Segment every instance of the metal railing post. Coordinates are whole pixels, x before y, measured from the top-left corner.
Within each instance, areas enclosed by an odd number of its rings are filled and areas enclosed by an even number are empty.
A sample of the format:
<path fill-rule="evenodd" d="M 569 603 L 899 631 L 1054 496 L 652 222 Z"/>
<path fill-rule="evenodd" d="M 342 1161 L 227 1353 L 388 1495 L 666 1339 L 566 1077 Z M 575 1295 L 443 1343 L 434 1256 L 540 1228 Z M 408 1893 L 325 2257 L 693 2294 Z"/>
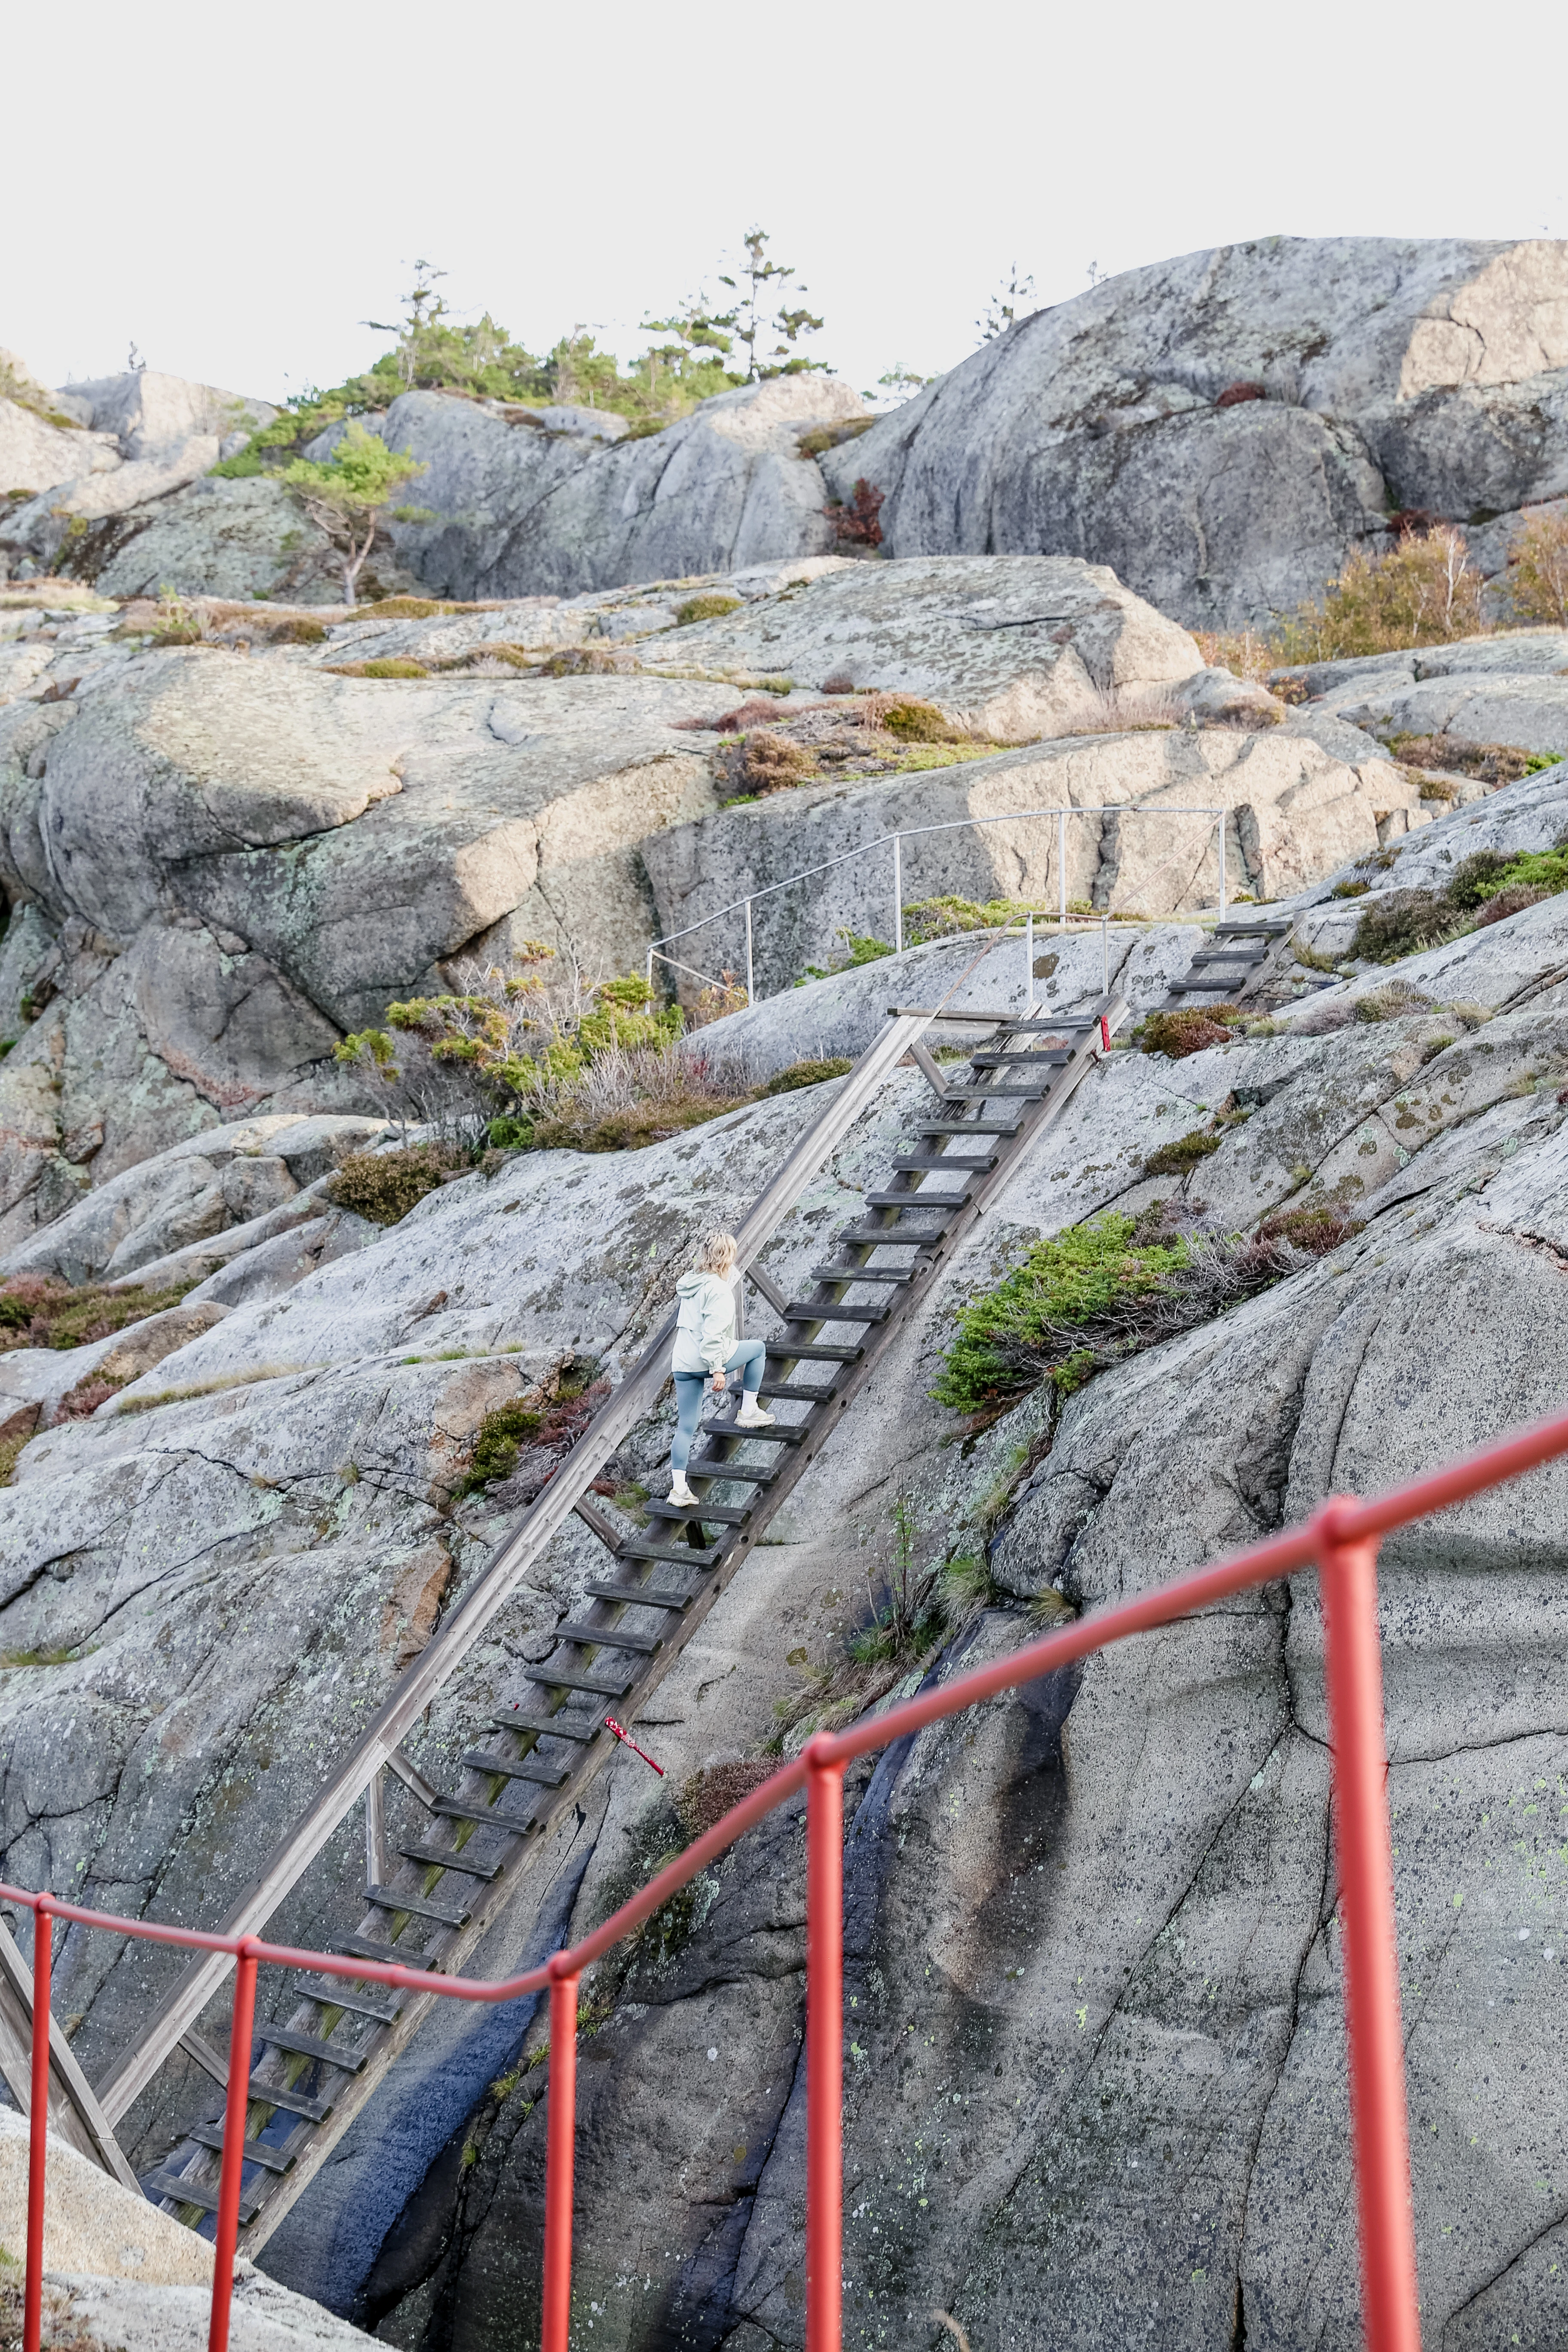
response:
<path fill-rule="evenodd" d="M 1226 910 L 1226 828 L 1227 822 L 1227 813 L 1221 813 L 1218 828 L 1218 912 L 1220 919 L 1224 919 Z"/>
<path fill-rule="evenodd" d="M 565 1964 L 567 1955 L 558 1953 L 550 1964 L 550 2068 L 548 2092 L 542 2352 L 568 2352 L 571 2303 L 578 2002 L 578 1978 Z"/>
<path fill-rule="evenodd" d="M 807 1746 L 807 1936 L 806 1966 L 807 2114 L 806 2299 L 805 2352 L 840 2352 L 842 2271 L 843 1766 L 813 1751 L 832 1747 L 820 1734 Z"/>
<path fill-rule="evenodd" d="M 1377 1539 L 1335 1540 L 1331 1503 L 1323 1515 L 1324 1537 L 1318 1553 L 1327 1636 L 1327 1677 L 1331 1727 L 1335 1836 L 1340 1877 L 1353 2141 L 1360 2229 L 1364 2326 L 1368 2352 L 1421 2352 L 1394 1898 L 1377 1599 Z"/>
<path fill-rule="evenodd" d="M 248 1937 L 237 1957 L 223 2141 L 214 2246 L 214 2275 L 208 2341 L 209 2352 L 227 2352 L 249 2090 L 257 1965 Z"/>
<path fill-rule="evenodd" d="M 24 2352 L 39 2352 L 40 2341 L 50 2047 L 51 1922 L 47 1896 L 35 1908 L 29 2131 L 29 2157 L 23 2338 Z"/>
<path fill-rule="evenodd" d="M 1065 935 L 1068 918 L 1067 847 L 1067 814 L 1065 811 L 1058 812 L 1058 840 L 1059 928 Z"/>
<path fill-rule="evenodd" d="M 1026 916 L 1025 941 L 1026 945 L 1026 1014 L 1032 1015 L 1035 1010 L 1034 936 L 1034 917 L 1031 909 Z"/>
<path fill-rule="evenodd" d="M 754 1003 L 752 902 L 749 896 L 745 902 L 746 981 L 748 1007 Z"/>
<path fill-rule="evenodd" d="M 903 936 L 901 898 L 901 834 L 894 834 L 893 841 L 894 952 L 902 954 Z"/>
<path fill-rule="evenodd" d="M 1110 991 L 1109 940 L 1109 908 L 1102 911 L 1102 992 L 1109 996 Z"/>

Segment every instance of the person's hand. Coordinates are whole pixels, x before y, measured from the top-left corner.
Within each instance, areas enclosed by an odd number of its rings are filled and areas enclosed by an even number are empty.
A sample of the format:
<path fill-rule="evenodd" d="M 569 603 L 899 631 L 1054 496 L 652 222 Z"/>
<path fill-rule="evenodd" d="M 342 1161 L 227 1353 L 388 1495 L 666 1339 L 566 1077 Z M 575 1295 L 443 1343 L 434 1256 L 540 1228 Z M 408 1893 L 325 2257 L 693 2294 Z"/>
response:
<path fill-rule="evenodd" d="M 711 1382 L 712 1390 L 715 1394 L 723 1394 L 727 1389 L 727 1375 L 721 1371 L 713 1374 Z"/>

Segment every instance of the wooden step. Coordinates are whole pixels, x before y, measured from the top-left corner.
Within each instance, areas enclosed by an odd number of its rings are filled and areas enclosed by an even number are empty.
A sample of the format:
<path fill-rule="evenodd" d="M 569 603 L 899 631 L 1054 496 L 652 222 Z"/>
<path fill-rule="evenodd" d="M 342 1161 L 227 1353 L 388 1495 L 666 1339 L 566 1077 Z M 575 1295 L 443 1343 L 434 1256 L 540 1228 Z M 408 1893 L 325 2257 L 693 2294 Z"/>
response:
<path fill-rule="evenodd" d="M 280 2049 L 291 2054 L 303 2055 L 331 2065 L 343 2073 L 357 2074 L 364 2063 L 364 2053 L 284 2027 L 265 2026 L 258 2029 L 258 2037 L 265 2044 Z"/>
<path fill-rule="evenodd" d="M 401 1856 L 426 1867 L 435 1866 L 489 1882 L 501 1874 L 502 1864 L 471 1858 L 469 1850 L 466 1848 L 461 1852 L 423 1844 L 411 1843 L 400 1845 L 398 1851 Z M 507 1727 L 538 1727 L 510 1726 Z"/>
<path fill-rule="evenodd" d="M 650 1498 L 640 1507 L 650 1516 L 672 1521 L 702 1522 L 729 1527 L 740 1527 L 750 1516 L 749 1507 L 741 1506 L 721 1506 L 703 1501 L 700 1508 L 672 1504 L 666 1498 Z M 590 1584 L 584 1586 L 584 1591 L 593 1591 L 598 1589 Z M 631 1590 L 617 1586 L 613 1589 L 618 1591 Z"/>
<path fill-rule="evenodd" d="M 980 1081 L 972 1091 L 973 1100 L 1040 1100 L 1050 1093 L 1055 1083 L 1054 1079 L 1044 1078 L 1021 1084 Z"/>
<path fill-rule="evenodd" d="M 467 1906 L 437 1904 L 426 1897 L 372 1884 L 363 1887 L 363 1899 L 376 1907 L 393 1913 L 402 1913 L 453 1927 L 462 1927 L 472 1915 Z"/>
<path fill-rule="evenodd" d="M 617 1699 L 625 1696 L 633 1687 L 635 1677 L 612 1675 L 596 1675 L 584 1668 L 547 1665 L 525 1667 L 524 1678 L 543 1687 L 559 1688 Z"/>
<path fill-rule="evenodd" d="M 847 1364 L 857 1362 L 865 1352 L 864 1344 L 847 1344 L 821 1341 L 784 1343 L 775 1340 L 766 1342 L 767 1360 L 822 1361 Z"/>
<path fill-rule="evenodd" d="M 782 1465 L 761 1466 L 726 1459 L 704 1458 L 689 1461 L 688 1478 L 701 1477 L 745 1483 L 763 1487 L 775 1481 L 781 1474 Z M 703 1555 L 693 1553 L 690 1558 L 700 1559 Z M 677 1557 L 672 1552 L 663 1557 Z"/>
<path fill-rule="evenodd" d="M 161 2168 L 144 2181 L 144 2192 L 152 2200 L 170 2200 L 216 2214 L 218 2209 L 218 2193 L 216 2186 L 210 2189 L 171 2174 Z M 259 2212 L 264 2199 L 241 2189 L 239 2201 L 239 2220 L 247 2225 Z"/>
<path fill-rule="evenodd" d="M 925 1191 L 879 1191 L 868 1192 L 863 1197 L 867 1208 L 916 1209 L 952 1215 L 967 1203 L 971 1188 L 966 1184 L 955 1192 L 946 1193 Z"/>
<path fill-rule="evenodd" d="M 547 1788 L 562 1786 L 568 1775 L 568 1767 L 547 1763 L 531 1753 L 520 1758 L 506 1758 L 481 1749 L 467 1749 L 458 1759 L 464 1769 L 507 1776 Z"/>
<path fill-rule="evenodd" d="M 682 1566 L 708 1568 L 717 1563 L 720 1554 L 720 1544 L 714 1544 L 700 1549 L 693 1547 L 676 1547 L 668 1542 L 661 1542 L 655 1537 L 643 1537 L 633 1539 L 622 1548 L 620 1558 L 666 1562 Z M 688 1517 L 700 1516 L 700 1509 L 695 1513 L 688 1507 Z M 714 1425 L 701 1424 L 711 1433 Z"/>
<path fill-rule="evenodd" d="M 980 1155 L 963 1154 L 915 1153 L 896 1157 L 892 1163 L 894 1173 L 942 1171 L 987 1172 L 998 1164 L 1000 1154 L 993 1152 Z"/>
<path fill-rule="evenodd" d="M 777 1423 L 771 1428 L 738 1428 L 729 1421 L 700 1423 L 700 1434 L 711 1438 L 731 1438 L 752 1442 L 789 1445 L 804 1444 L 816 1433 L 807 1424 Z M 703 1555 L 693 1554 L 697 1559 Z"/>
<path fill-rule="evenodd" d="M 627 1631 L 618 1627 L 598 1626 L 580 1621 L 571 1621 L 556 1626 L 558 1639 L 650 1655 L 662 1646 L 663 1636 Z"/>
<path fill-rule="evenodd" d="M 634 1588 L 605 1581 L 595 1581 L 584 1585 L 584 1592 L 588 1597 L 679 1613 L 690 1606 L 695 1595 L 680 1593 L 668 1589 L 650 1585 Z"/>
<path fill-rule="evenodd" d="M 903 1283 L 912 1280 L 916 1270 L 912 1265 L 882 1266 L 867 1265 L 863 1266 L 817 1265 L 811 1269 L 812 1278 L 827 1283 L 840 1283 L 879 1281 Z"/>
<path fill-rule="evenodd" d="M 987 1116 L 977 1118 L 934 1119 L 917 1123 L 916 1133 L 930 1138 L 992 1136 L 1011 1139 L 1020 1132 L 1020 1122 L 1016 1119 L 1003 1119 Z"/>
<path fill-rule="evenodd" d="M 429 1969 L 435 1966 L 434 1958 L 417 1947 L 353 1935 L 337 1937 L 330 1948 L 336 1954 L 372 1959 L 413 1969 Z M 447 1866 L 461 1868 L 462 1864 L 454 1858 Z M 278 2103 L 287 2105 L 289 2102 L 285 2099 Z M 304 2109 L 290 2111 L 310 2112 Z"/>
<path fill-rule="evenodd" d="M 848 1321 L 868 1325 L 885 1321 L 889 1311 L 889 1304 L 879 1301 L 855 1306 L 837 1301 L 805 1302 L 796 1300 L 789 1302 L 784 1318 L 787 1323 L 818 1323 L 826 1321 Z"/>
<path fill-rule="evenodd" d="M 300 1995 L 321 2004 L 335 2006 L 353 2014 L 367 2016 L 384 2025 L 395 2022 L 403 2006 L 402 1999 L 394 1989 L 386 1989 L 380 1999 L 372 1999 L 367 1989 L 358 1983 L 297 1972 L 292 1988 Z"/>
<path fill-rule="evenodd" d="M 529 1816 L 508 1813 L 499 1801 L 493 1804 L 443 1795 L 437 1801 L 436 1810 L 442 1818 L 463 1822 L 470 1822 L 485 1827 L 499 1827 L 512 1833 L 521 1833 L 529 1827 Z"/>
<path fill-rule="evenodd" d="M 590 1717 L 569 1712 L 563 1709 L 546 1720 L 528 1717 L 517 1712 L 506 1716 L 497 1715 L 489 1718 L 494 1728 L 562 1738 L 581 1743 L 597 1737 L 602 1719 L 596 1715 Z"/>
<path fill-rule="evenodd" d="M 813 1405 L 831 1401 L 834 1391 L 831 1385 L 801 1383 L 784 1381 L 770 1381 L 763 1380 L 757 1393 L 763 1396 L 777 1400 L 805 1402 Z"/>
<path fill-rule="evenodd" d="M 265 2101 L 273 2107 L 312 2122 L 322 2122 L 332 2111 L 333 2103 L 331 2099 L 313 2097 L 296 2089 L 265 2083 L 253 2074 L 247 2086 L 250 2098 Z"/>
<path fill-rule="evenodd" d="M 837 1244 L 879 1244 L 931 1248 L 941 1244 L 945 1235 L 934 1227 L 907 1228 L 899 1224 L 867 1224 L 844 1227 L 833 1237 Z"/>
<path fill-rule="evenodd" d="M 978 1051 L 969 1056 L 970 1066 L 977 1070 L 1000 1068 L 1023 1063 L 1051 1067 L 1064 1067 L 1073 1057 L 1070 1051 L 1025 1046 L 1016 1050 L 991 1049 Z"/>
<path fill-rule="evenodd" d="M 243 2162 L 257 2163 L 268 2171 L 281 2174 L 290 2169 L 297 2159 L 295 2155 L 286 2153 L 281 2147 L 248 2137 L 243 2144 Z M 187 2128 L 186 2137 L 199 2146 L 221 2154 L 224 2144 L 224 2133 L 221 2124 L 198 2123 Z"/>

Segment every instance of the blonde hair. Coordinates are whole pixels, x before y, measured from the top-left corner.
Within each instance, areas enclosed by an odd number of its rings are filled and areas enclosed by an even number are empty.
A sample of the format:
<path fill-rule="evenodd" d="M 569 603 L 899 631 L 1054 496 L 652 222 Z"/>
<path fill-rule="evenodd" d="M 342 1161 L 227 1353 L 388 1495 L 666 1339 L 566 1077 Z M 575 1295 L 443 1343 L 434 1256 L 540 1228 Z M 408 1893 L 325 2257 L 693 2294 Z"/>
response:
<path fill-rule="evenodd" d="M 697 1271 L 719 1275 L 728 1272 L 738 1256 L 738 1244 L 734 1235 L 725 1231 L 714 1230 L 705 1234 L 699 1247 L 696 1262 Z"/>

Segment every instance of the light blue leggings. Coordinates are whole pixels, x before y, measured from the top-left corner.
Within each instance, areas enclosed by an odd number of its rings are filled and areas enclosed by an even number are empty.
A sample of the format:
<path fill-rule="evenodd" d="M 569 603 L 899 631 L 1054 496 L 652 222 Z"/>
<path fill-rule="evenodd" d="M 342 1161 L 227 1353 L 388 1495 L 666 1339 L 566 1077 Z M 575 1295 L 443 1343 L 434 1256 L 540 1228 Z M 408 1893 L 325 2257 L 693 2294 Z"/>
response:
<path fill-rule="evenodd" d="M 709 1377 L 677 1372 L 673 1374 L 678 1410 L 678 1424 L 671 1449 L 671 1465 L 677 1480 L 684 1480 L 700 1421 L 705 1390 L 709 1387 Z M 765 1343 L 760 1339 L 741 1339 L 725 1360 L 727 1372 L 742 1367 L 745 1398 L 754 1401 L 761 1382 L 765 1355 Z"/>

